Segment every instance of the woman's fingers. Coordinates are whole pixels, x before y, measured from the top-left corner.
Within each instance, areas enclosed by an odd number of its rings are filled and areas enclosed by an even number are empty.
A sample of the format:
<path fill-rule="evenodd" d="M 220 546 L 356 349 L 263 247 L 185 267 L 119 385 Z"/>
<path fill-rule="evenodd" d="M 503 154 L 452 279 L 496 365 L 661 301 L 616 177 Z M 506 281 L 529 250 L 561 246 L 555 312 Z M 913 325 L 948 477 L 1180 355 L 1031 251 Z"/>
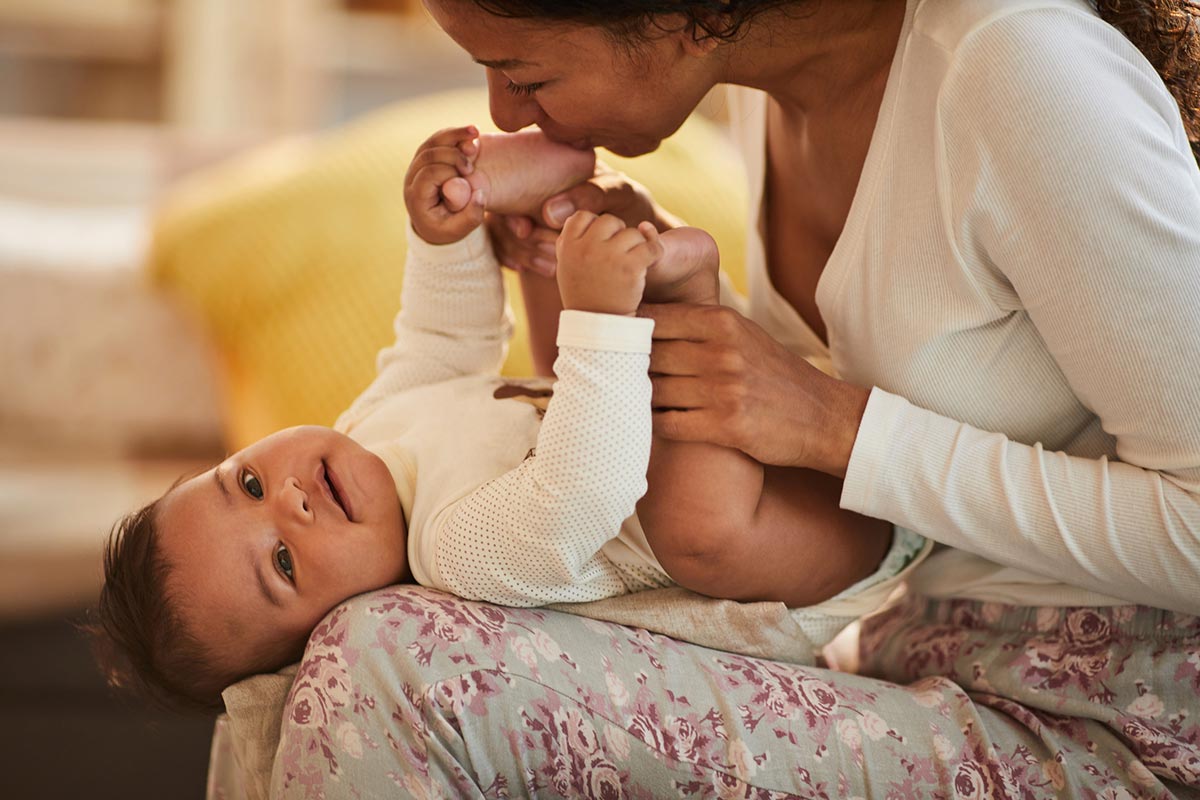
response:
<path fill-rule="evenodd" d="M 688 410 L 701 408 L 707 405 L 710 395 L 706 390 L 704 382 L 696 377 L 667 375 L 659 376 L 652 375 L 652 407 L 657 410 Z"/>
<path fill-rule="evenodd" d="M 766 464 L 808 467 L 843 476 L 869 391 L 826 376 L 770 337 L 762 328 L 731 309 L 715 306 L 676 304 L 646 304 L 638 314 L 655 320 L 650 366 L 654 389 L 655 431 L 660 436 L 688 441 L 705 441 L 738 449 Z"/>
<path fill-rule="evenodd" d="M 555 252 L 555 243 L 559 232 L 547 228 L 530 226 L 523 236 L 518 236 L 513 229 L 513 219 L 528 219 L 489 214 L 486 221 L 497 257 L 501 264 L 517 271 L 531 271 L 547 277 L 553 277 L 556 271 L 557 263 Z"/>
<path fill-rule="evenodd" d="M 695 442 L 705 442 L 729 446 L 717 436 L 718 430 L 711 420 L 712 415 L 704 410 L 654 410 L 652 418 L 653 431 L 656 436 L 676 441 Z"/>
<path fill-rule="evenodd" d="M 625 175 L 597 162 L 595 177 L 547 199 L 542 206 L 542 221 L 548 227 L 560 229 L 575 211 L 588 211 L 598 215 L 613 214 L 621 219 L 626 225 L 635 226 L 642 221 L 653 220 L 655 216 L 655 207 L 646 189 Z"/>
<path fill-rule="evenodd" d="M 709 349 L 702 343 L 685 340 L 659 340 L 656 337 L 651 350 L 649 371 L 654 374 L 693 377 L 704 373 L 709 360 Z"/>
<path fill-rule="evenodd" d="M 501 217 L 513 235 L 518 239 L 525 239 L 534 231 L 535 227 L 532 219 L 525 216 L 510 215 Z"/>
<path fill-rule="evenodd" d="M 731 338 L 740 332 L 742 318 L 737 312 L 723 306 L 676 303 L 659 304 L 647 303 L 639 307 L 638 315 L 655 320 L 654 340 L 668 340 L 683 339 L 694 341 L 705 341 Z"/>

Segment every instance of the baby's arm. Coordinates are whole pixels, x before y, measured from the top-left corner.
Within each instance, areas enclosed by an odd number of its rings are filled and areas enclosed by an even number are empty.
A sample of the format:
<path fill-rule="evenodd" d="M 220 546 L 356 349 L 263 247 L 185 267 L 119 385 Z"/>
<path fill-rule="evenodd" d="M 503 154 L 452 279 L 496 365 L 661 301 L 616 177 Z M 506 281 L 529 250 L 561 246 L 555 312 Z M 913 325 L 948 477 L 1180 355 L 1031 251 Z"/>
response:
<path fill-rule="evenodd" d="M 499 267 L 482 226 L 484 210 L 480 192 L 462 209 L 450 210 L 440 188 L 467 168 L 476 152 L 476 129 L 469 127 L 438 131 L 417 150 L 405 180 L 404 195 L 410 221 L 407 256 L 400 310 L 394 321 L 395 341 L 377 357 L 377 377 L 335 425 L 345 431 L 385 397 L 408 389 L 471 374 L 497 372 L 513 327 L 506 307 Z"/>
<path fill-rule="evenodd" d="M 777 600 L 793 607 L 812 605 L 830 597 L 868 575 L 880 562 L 890 539 L 890 525 L 839 509 L 841 481 L 809 471 L 766 468 L 740 451 L 706 443 L 680 442 L 654 437 L 648 475 L 648 490 L 637 508 L 648 541 L 663 568 L 681 586 L 706 595 L 739 600 Z M 662 257 L 648 272 L 647 301 L 716 304 L 719 296 L 718 259 L 715 242 L 697 229 L 680 229 L 660 235 Z"/>
<path fill-rule="evenodd" d="M 529 605 L 596 600 L 628 591 L 617 569 L 599 550 L 617 534 L 643 492 L 651 438 L 649 352 L 653 322 L 632 315 L 642 294 L 646 269 L 653 259 L 636 230 L 630 236 L 618 219 L 588 215 L 569 220 L 560 243 L 560 286 L 565 307 L 559 327 L 558 381 L 539 433 L 536 449 L 521 465 L 469 495 L 435 521 L 434 567 L 429 582 L 465 597 L 512 605 Z M 593 272 L 579 253 L 607 252 L 606 269 Z"/>
<path fill-rule="evenodd" d="M 620 571 L 600 552 L 605 543 L 617 536 L 643 492 L 651 439 L 649 365 L 650 326 L 647 320 L 565 311 L 561 320 L 555 390 L 542 422 L 535 449 L 519 466 L 472 493 L 446 513 L 444 522 L 435 522 L 434 558 L 436 567 L 430 584 L 464 597 L 515 606 L 541 605 L 553 602 L 584 602 L 627 593 Z"/>

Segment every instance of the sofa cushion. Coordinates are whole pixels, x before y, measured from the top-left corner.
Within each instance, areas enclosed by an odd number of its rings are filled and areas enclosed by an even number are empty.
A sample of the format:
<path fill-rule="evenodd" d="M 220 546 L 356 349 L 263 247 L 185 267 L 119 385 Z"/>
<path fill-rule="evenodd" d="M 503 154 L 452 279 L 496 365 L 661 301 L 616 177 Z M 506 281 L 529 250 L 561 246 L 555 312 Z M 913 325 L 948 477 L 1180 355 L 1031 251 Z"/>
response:
<path fill-rule="evenodd" d="M 188 178 L 171 193 L 156 220 L 150 265 L 153 279 L 177 292 L 200 318 L 219 350 L 226 438 L 230 447 L 239 448 L 283 427 L 302 423 L 331 424 L 373 377 L 375 353 L 390 342 L 403 273 L 407 219 L 402 198 L 403 178 L 414 150 L 435 129 L 472 122 L 489 131 L 486 93 L 473 90 L 434 95 L 393 106 L 319 138 L 279 142 Z M 654 154 L 633 161 L 604 155 L 604 159 L 646 185 L 664 207 L 715 235 L 735 285 L 741 286 L 745 198 L 740 161 L 713 123 L 695 117 Z M 532 372 L 515 274 L 507 273 L 509 296 L 520 323 L 504 371 L 521 376 Z"/>

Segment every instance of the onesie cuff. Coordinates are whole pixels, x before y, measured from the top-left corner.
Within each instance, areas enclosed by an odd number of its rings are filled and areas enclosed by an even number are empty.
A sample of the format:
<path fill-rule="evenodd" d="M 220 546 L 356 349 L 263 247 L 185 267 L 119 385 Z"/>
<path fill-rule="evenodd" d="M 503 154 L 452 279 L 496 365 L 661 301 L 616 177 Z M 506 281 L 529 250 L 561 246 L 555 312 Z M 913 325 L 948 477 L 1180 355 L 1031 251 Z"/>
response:
<path fill-rule="evenodd" d="M 645 354 L 650 354 L 654 319 L 598 313 L 566 309 L 561 312 L 557 337 L 557 347 L 575 347 L 584 349 Z"/>
<path fill-rule="evenodd" d="M 491 249 L 485 226 L 481 224 L 461 240 L 443 245 L 434 245 L 422 239 L 415 231 L 410 222 L 407 227 L 407 243 L 410 255 L 425 263 L 440 265 L 448 265 L 477 264 L 480 259 L 491 256 Z"/>
<path fill-rule="evenodd" d="M 881 474 L 886 461 L 892 431 L 908 405 L 908 400 L 875 387 L 871 392 L 854 444 L 843 485 L 840 501 L 841 508 L 870 516 L 872 496 L 881 479 Z"/>

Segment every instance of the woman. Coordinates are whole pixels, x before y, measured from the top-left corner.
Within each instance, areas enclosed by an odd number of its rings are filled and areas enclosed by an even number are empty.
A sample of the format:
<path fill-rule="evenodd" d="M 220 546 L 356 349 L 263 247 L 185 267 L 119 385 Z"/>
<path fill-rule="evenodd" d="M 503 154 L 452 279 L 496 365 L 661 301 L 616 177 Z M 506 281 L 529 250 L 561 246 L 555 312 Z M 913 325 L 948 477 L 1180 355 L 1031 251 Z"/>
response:
<path fill-rule="evenodd" d="M 493 118 L 506 131 L 536 124 L 556 140 L 633 155 L 653 150 L 716 84 L 738 84 L 730 109 L 753 181 L 749 316 L 731 310 L 681 306 L 646 308 L 657 323 L 652 361 L 658 434 L 737 447 L 768 465 L 816 469 L 844 479 L 841 507 L 910 528 L 946 546 L 920 567 L 903 604 L 863 624 L 861 677 L 781 666 L 608 630 L 601 646 L 560 647 L 585 623 L 546 614 L 540 634 L 551 640 L 520 678 L 490 642 L 514 615 L 459 621 L 486 645 L 449 661 L 416 632 L 414 660 L 401 668 L 412 705 L 392 715 L 405 724 L 390 730 L 428 781 L 468 793 L 661 794 L 852 796 L 1193 796 L 1200 787 L 1200 515 L 1200 133 L 1197 4 L 1103 1 L 1100 14 L 1084 0 L 839 0 L 670 0 L 597 4 L 558 0 L 425 0 L 436 21 L 487 70 Z M 574 207 L 672 223 L 636 186 L 607 175 L 549 203 L 537 232 L 522 220 L 497 221 L 492 231 L 511 264 L 548 275 L 554 268 L 543 245 Z M 408 598 L 412 618 L 442 614 Z M 837 380 L 808 365 L 827 354 Z"/>

